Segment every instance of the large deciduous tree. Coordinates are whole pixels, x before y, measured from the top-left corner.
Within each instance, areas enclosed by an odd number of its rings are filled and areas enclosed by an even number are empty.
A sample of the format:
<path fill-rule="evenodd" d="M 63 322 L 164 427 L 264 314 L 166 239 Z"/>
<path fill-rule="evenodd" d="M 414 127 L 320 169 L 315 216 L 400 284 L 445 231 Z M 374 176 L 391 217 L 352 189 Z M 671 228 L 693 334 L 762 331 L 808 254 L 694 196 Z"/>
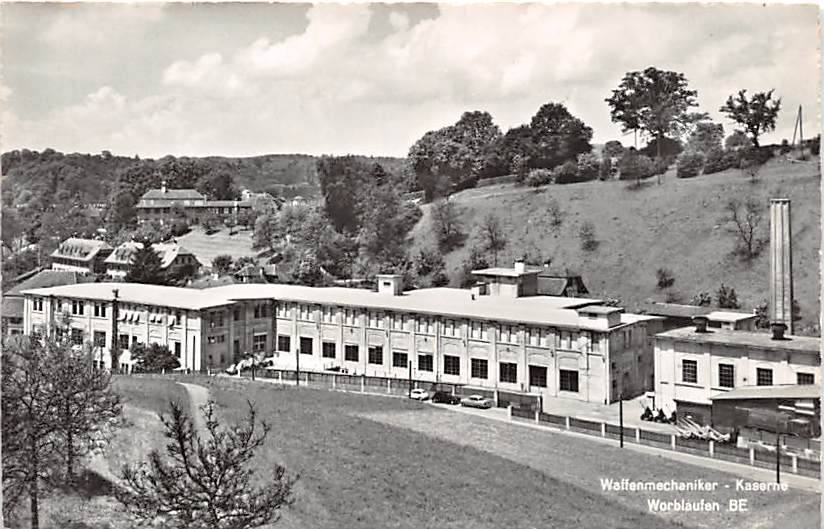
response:
<path fill-rule="evenodd" d="M 745 132 L 749 134 L 755 147 L 759 147 L 759 137 L 764 133 L 774 131 L 776 119 L 781 107 L 781 98 L 773 99 L 773 91 L 753 93 L 751 97 L 747 97 L 747 92 L 744 88 L 734 95 L 730 95 L 724 105 L 720 108 L 720 112 L 726 114 L 729 119 L 742 127 Z"/>
<path fill-rule="evenodd" d="M 283 466 L 275 465 L 270 476 L 259 481 L 255 480 L 254 454 L 263 445 L 270 429 L 267 423 L 258 424 L 256 410 L 250 402 L 247 417 L 238 424 L 228 427 L 221 427 L 213 402 L 209 402 L 202 409 L 206 431 L 198 434 L 191 420 L 176 403 L 171 403 L 171 416 L 160 415 L 168 441 L 165 458 L 155 449 L 148 454 L 148 463 L 141 466 L 124 466 L 122 474 L 125 486 L 117 491 L 117 497 L 140 522 L 182 529 L 249 529 L 276 522 L 279 518 L 280 510 L 293 503 L 292 488 L 297 478 L 289 476 Z"/>
<path fill-rule="evenodd" d="M 643 71 L 633 71 L 626 74 L 618 86 L 606 100 L 611 109 L 611 117 L 613 122 L 621 124 L 623 131 L 640 131 L 656 142 L 659 147 L 664 139 L 679 136 L 699 118 L 704 116 L 688 112 L 691 107 L 697 106 L 697 91 L 689 89 L 686 77 L 681 73 L 649 67 Z"/>
<path fill-rule="evenodd" d="M 575 161 L 578 154 L 590 152 L 592 147 L 590 142 L 593 135 L 593 130 L 577 117 L 573 116 L 563 104 L 555 103 L 547 103 L 542 106 L 530 121 L 531 141 L 534 150 L 530 162 L 530 167 L 553 168 L 568 161 Z"/>

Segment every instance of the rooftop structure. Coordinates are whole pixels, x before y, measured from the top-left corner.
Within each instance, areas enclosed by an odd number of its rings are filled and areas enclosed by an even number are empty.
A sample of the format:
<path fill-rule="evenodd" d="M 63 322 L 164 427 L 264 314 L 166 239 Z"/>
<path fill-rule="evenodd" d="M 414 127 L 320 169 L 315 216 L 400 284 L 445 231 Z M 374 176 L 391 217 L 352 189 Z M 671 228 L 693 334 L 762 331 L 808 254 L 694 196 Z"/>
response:
<path fill-rule="evenodd" d="M 786 336 L 781 340 L 775 340 L 770 333 L 762 332 L 738 331 L 725 329 L 709 328 L 704 332 L 698 332 L 692 327 L 687 327 L 670 330 L 659 334 L 655 338 L 703 344 L 713 344 L 737 347 L 758 348 L 773 351 L 791 351 L 809 353 L 818 355 L 821 347 L 821 339 L 816 337 L 798 336 Z"/>
<path fill-rule="evenodd" d="M 716 401 L 723 400 L 752 399 L 816 399 L 821 397 L 821 388 L 820 384 L 799 385 L 797 384 L 786 384 L 784 385 L 760 386 L 748 386 L 739 388 L 712 396 L 710 400 Z"/>
<path fill-rule="evenodd" d="M 42 270 L 27 278 L 14 287 L 3 293 L 2 302 L 3 334 L 16 334 L 23 333 L 24 299 L 22 291 L 32 289 L 91 282 L 94 278 L 92 276 L 73 271 L 57 270 Z"/>
<path fill-rule="evenodd" d="M 69 238 L 62 242 L 51 255 L 52 269 L 57 270 L 64 270 L 92 274 L 104 272 L 103 262 L 112 250 L 111 246 L 104 241 L 78 238 Z"/>

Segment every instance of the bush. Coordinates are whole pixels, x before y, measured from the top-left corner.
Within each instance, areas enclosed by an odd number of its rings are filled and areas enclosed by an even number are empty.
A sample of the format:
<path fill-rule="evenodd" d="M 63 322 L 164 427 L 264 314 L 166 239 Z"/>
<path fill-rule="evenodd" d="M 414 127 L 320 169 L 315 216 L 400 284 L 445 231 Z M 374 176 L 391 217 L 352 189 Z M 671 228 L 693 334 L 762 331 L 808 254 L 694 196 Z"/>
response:
<path fill-rule="evenodd" d="M 545 169 L 534 169 L 529 172 L 526 178 L 526 184 L 533 187 L 537 187 L 548 184 L 552 183 L 552 171 Z"/>
<path fill-rule="evenodd" d="M 671 270 L 664 268 L 659 268 L 656 272 L 657 284 L 657 288 L 661 290 L 669 288 L 674 284 L 675 280 L 674 276 Z"/>
<path fill-rule="evenodd" d="M 662 157 L 662 158 L 653 159 L 651 167 L 651 175 L 658 175 L 665 174 L 669 167 L 672 163 L 673 159 L 669 157 Z"/>
<path fill-rule="evenodd" d="M 720 172 L 733 167 L 737 166 L 738 157 L 736 152 L 726 152 L 719 148 L 715 148 L 706 153 L 706 159 L 704 165 L 703 174 L 710 174 Z"/>
<path fill-rule="evenodd" d="M 710 306 L 712 303 L 712 297 L 709 292 L 701 291 L 693 296 L 690 301 L 690 305 L 706 307 Z"/>
<path fill-rule="evenodd" d="M 682 145 L 679 141 L 669 138 L 664 137 L 661 141 L 661 150 L 660 157 L 676 156 L 683 151 Z M 651 158 L 655 158 L 658 157 L 657 139 L 654 139 L 638 152 Z"/>
<path fill-rule="evenodd" d="M 592 153 L 583 153 L 578 156 L 577 167 L 577 177 L 578 181 L 589 181 L 597 179 L 599 176 L 599 171 L 601 162 L 598 156 Z"/>
<path fill-rule="evenodd" d="M 574 183 L 580 181 L 578 178 L 578 168 L 577 164 L 571 161 L 568 161 L 563 164 L 555 167 L 552 171 L 552 181 L 557 184 L 561 184 Z"/>
<path fill-rule="evenodd" d="M 820 135 L 819 135 L 814 138 L 815 139 L 810 140 L 809 147 L 810 145 L 811 154 L 816 156 L 820 154 Z"/>
<path fill-rule="evenodd" d="M 599 168 L 599 179 L 604 181 L 612 179 L 614 176 L 614 169 L 612 161 L 610 158 L 604 158 L 601 162 Z"/>
<path fill-rule="evenodd" d="M 636 151 L 630 150 L 622 157 L 619 163 L 620 180 L 637 180 L 647 178 L 653 176 L 654 172 L 654 164 L 651 158 Z"/>
<path fill-rule="evenodd" d="M 579 235 L 582 250 L 589 252 L 594 250 L 598 247 L 599 243 L 596 238 L 594 225 L 590 222 L 585 222 L 581 227 L 579 231 Z"/>
<path fill-rule="evenodd" d="M 704 154 L 699 152 L 685 151 L 677 158 L 677 172 L 676 174 L 678 178 L 691 178 L 699 175 L 703 169 L 706 158 Z"/>

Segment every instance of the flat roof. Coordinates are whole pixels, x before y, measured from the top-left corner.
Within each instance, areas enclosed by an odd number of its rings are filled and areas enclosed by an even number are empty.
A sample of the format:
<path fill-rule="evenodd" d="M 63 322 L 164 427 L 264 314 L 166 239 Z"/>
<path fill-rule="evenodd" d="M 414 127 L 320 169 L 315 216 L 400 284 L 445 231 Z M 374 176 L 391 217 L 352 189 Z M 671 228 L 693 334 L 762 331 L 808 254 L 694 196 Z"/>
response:
<path fill-rule="evenodd" d="M 527 269 L 523 271 L 518 271 L 512 268 L 493 267 L 495 268 L 489 268 L 471 271 L 472 275 L 494 276 L 515 277 L 519 277 L 527 275 L 538 275 L 542 270 L 531 270 Z"/>
<path fill-rule="evenodd" d="M 792 385 L 750 386 L 741 387 L 711 396 L 710 400 L 764 399 L 809 399 L 820 398 L 821 394 L 821 388 L 819 384 L 800 385 L 794 384 Z"/>
<path fill-rule="evenodd" d="M 707 307 L 691 305 L 670 303 L 658 302 L 653 302 L 648 304 L 644 307 L 649 314 L 669 317 L 684 318 L 690 318 L 694 316 L 705 315 L 712 311 Z"/>
<path fill-rule="evenodd" d="M 817 337 L 796 336 L 786 335 L 784 340 L 773 340 L 770 332 L 756 332 L 715 328 L 710 328 L 705 332 L 696 332 L 695 327 L 690 326 L 670 330 L 656 335 L 655 338 L 666 338 L 681 341 L 747 347 L 753 347 L 767 349 L 807 352 L 818 354 L 821 347 L 821 339 Z"/>
<path fill-rule="evenodd" d="M 757 316 L 751 313 L 734 312 L 730 311 L 714 311 L 705 315 L 710 321 L 729 322 L 738 322 L 756 318 Z"/>
<path fill-rule="evenodd" d="M 602 305 L 589 305 L 578 310 L 585 313 L 604 315 L 612 314 L 617 312 L 621 312 L 624 310 L 618 307 Z"/>
<path fill-rule="evenodd" d="M 61 286 L 26 290 L 23 295 L 69 297 L 105 301 L 113 300 L 113 289 L 118 289 L 121 302 L 197 310 L 229 304 L 234 301 L 274 299 L 302 303 L 321 304 L 437 315 L 487 320 L 603 331 L 585 318 L 579 318 L 575 308 L 594 300 L 541 296 L 511 299 L 492 296 L 482 296 L 473 301 L 469 290 L 449 288 L 434 288 L 409 291 L 397 296 L 361 289 L 338 287 L 313 287 L 279 284 L 239 284 L 219 286 L 197 290 L 189 288 L 116 282 Z"/>

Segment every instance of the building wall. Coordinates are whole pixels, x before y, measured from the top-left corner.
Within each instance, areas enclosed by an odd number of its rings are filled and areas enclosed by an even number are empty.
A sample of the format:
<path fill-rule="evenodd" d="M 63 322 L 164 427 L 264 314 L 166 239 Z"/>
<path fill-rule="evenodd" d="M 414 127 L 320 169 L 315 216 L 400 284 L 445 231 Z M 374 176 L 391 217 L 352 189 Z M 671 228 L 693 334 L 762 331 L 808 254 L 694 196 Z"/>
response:
<path fill-rule="evenodd" d="M 657 405 L 675 405 L 675 400 L 710 406 L 710 396 L 731 389 L 719 386 L 719 364 L 730 364 L 734 366 L 734 387 L 757 385 L 757 368 L 772 369 L 773 385 L 797 384 L 797 373 L 813 373 L 816 383 L 820 383 L 820 365 L 817 353 L 761 349 L 737 344 L 707 344 L 677 340 L 666 337 L 657 337 L 655 345 L 655 388 Z M 683 360 L 694 360 L 697 365 L 697 383 L 684 382 Z"/>

